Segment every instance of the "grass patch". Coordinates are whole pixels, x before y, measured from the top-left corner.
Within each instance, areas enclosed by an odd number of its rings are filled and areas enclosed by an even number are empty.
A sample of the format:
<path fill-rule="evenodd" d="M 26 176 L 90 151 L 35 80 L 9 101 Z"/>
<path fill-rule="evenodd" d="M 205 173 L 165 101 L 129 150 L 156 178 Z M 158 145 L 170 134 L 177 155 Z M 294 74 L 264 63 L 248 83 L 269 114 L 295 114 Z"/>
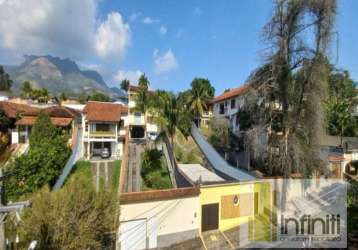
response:
<path fill-rule="evenodd" d="M 177 129 L 176 135 L 174 139 L 174 152 L 176 159 L 178 163 L 187 164 L 204 164 L 204 157 L 201 151 L 191 136 L 187 138 L 185 138 L 183 134 L 179 131 Z"/>
<path fill-rule="evenodd" d="M 116 191 L 118 190 L 120 174 L 121 165 L 121 161 L 120 160 L 116 160 L 115 162 L 114 160 L 114 165 L 112 173 L 112 188 L 115 192 Z"/>

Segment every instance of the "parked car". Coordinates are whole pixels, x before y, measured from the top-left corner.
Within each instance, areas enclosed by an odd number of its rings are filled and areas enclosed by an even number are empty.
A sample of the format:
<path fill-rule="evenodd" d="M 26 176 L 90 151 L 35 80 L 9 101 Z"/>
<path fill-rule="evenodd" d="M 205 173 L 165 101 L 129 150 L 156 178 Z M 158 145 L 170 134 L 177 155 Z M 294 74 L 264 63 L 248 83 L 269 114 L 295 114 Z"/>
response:
<path fill-rule="evenodd" d="M 153 141 L 155 141 L 158 135 L 157 133 L 153 132 L 149 132 L 148 134 L 148 138 Z"/>
<path fill-rule="evenodd" d="M 101 158 L 105 159 L 103 158 L 109 158 L 110 156 L 109 149 L 107 148 L 103 148 L 101 151 Z"/>

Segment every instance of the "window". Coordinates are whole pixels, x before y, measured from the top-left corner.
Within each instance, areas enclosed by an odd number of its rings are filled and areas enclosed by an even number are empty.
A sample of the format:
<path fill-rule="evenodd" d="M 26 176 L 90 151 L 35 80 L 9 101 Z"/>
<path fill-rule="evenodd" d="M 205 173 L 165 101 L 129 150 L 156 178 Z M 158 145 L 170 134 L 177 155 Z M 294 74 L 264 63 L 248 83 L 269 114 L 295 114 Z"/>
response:
<path fill-rule="evenodd" d="M 96 124 L 96 131 L 110 131 L 110 127 L 109 124 Z"/>
<path fill-rule="evenodd" d="M 236 105 L 236 99 L 232 99 L 231 102 L 231 109 L 234 109 Z"/>
<path fill-rule="evenodd" d="M 220 114 L 224 114 L 225 110 L 224 102 L 223 104 L 222 102 L 220 105 L 220 109 L 219 112 Z"/>

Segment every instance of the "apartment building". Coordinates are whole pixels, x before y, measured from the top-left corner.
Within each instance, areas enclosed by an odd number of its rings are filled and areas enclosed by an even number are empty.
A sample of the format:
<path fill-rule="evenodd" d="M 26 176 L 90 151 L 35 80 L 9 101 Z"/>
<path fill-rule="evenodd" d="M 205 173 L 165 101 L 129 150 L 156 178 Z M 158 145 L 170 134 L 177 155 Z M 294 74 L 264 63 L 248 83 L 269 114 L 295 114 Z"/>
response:
<path fill-rule="evenodd" d="M 99 102 L 89 101 L 86 105 L 83 111 L 82 121 L 83 135 L 82 142 L 83 140 L 83 149 L 82 156 L 87 159 L 91 159 L 102 156 L 101 154 L 104 149 L 109 153 L 108 157 L 114 159 L 120 158 L 123 153 L 123 145 L 126 132 L 125 128 L 127 124 L 127 120 L 128 108 L 123 105 L 105 102 Z"/>
<path fill-rule="evenodd" d="M 240 131 L 239 121 L 238 117 L 238 113 L 244 104 L 245 100 L 245 95 L 248 91 L 249 87 L 247 85 L 243 85 L 243 86 L 229 90 L 218 96 L 214 98 L 213 113 L 215 117 L 220 117 L 228 119 L 230 127 L 235 134 L 239 135 Z"/>
<path fill-rule="evenodd" d="M 139 91 L 139 87 L 137 86 L 130 85 L 128 91 L 128 123 L 129 129 L 130 135 L 129 133 L 130 138 L 134 139 L 138 139 L 155 138 L 158 133 L 158 128 L 155 123 L 153 115 L 149 111 L 145 114 L 137 110 L 136 109 L 136 99 Z M 153 93 L 150 90 L 149 93 Z"/>

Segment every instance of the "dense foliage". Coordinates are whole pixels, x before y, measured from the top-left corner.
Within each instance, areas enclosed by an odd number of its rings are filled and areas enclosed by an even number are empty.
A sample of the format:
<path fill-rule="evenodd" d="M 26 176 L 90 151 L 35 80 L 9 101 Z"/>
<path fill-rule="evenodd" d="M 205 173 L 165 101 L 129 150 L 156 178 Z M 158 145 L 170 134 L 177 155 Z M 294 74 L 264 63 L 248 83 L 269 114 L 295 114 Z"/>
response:
<path fill-rule="evenodd" d="M 171 184 L 167 168 L 164 162 L 162 152 L 155 148 L 146 148 L 141 155 L 141 175 L 143 179 L 145 186 L 149 188 L 156 189 L 166 189 L 171 187 Z"/>
<path fill-rule="evenodd" d="M 209 122 L 209 124 L 210 134 L 208 139 L 211 144 L 215 147 L 220 148 L 225 148 L 229 146 L 229 123 L 227 119 L 223 118 L 219 118 L 213 117 Z"/>
<path fill-rule="evenodd" d="M 34 100 L 39 100 L 37 101 L 46 103 L 50 100 L 51 96 L 47 88 L 42 88 L 38 89 L 33 87 L 30 81 L 24 81 L 21 90 L 21 96 L 24 98 L 28 98 Z"/>
<path fill-rule="evenodd" d="M 77 163 L 79 169 L 72 175 L 61 190 L 51 193 L 49 188 L 45 187 L 30 197 L 32 202 L 32 207 L 25 210 L 21 217 L 22 219 L 16 230 L 18 231 L 22 245 L 27 246 L 33 240 L 37 241 L 37 249 L 56 249 L 60 250 L 65 249 L 112 249 L 114 242 L 114 236 L 112 232 L 116 230 L 115 223 L 116 196 L 110 190 L 103 187 L 97 193 L 94 187 L 89 165 L 85 162 Z"/>
<path fill-rule="evenodd" d="M 96 92 L 94 93 L 90 96 L 88 98 L 89 101 L 93 101 L 106 102 L 110 102 L 110 97 L 103 93 L 100 92 Z"/>
<path fill-rule="evenodd" d="M 123 79 L 120 84 L 120 88 L 125 91 L 127 92 L 129 88 L 130 84 L 129 80 L 127 79 Z"/>
<path fill-rule="evenodd" d="M 17 158 L 11 165 L 11 171 L 15 171 L 16 175 L 13 176 L 5 182 L 6 190 L 6 196 L 10 199 L 15 199 L 27 193 L 32 193 L 48 183 L 51 187 L 52 186 L 61 172 L 70 155 L 71 151 L 67 144 L 68 138 L 62 131 L 54 126 L 51 122 L 48 114 L 44 112 L 40 112 L 38 118 L 33 127 L 30 137 L 30 149 L 27 153 Z"/>
<path fill-rule="evenodd" d="M 0 64 L 0 91 L 9 91 L 11 87 L 13 82 L 12 81 L 10 78 L 9 74 L 7 74 L 2 66 Z"/>

